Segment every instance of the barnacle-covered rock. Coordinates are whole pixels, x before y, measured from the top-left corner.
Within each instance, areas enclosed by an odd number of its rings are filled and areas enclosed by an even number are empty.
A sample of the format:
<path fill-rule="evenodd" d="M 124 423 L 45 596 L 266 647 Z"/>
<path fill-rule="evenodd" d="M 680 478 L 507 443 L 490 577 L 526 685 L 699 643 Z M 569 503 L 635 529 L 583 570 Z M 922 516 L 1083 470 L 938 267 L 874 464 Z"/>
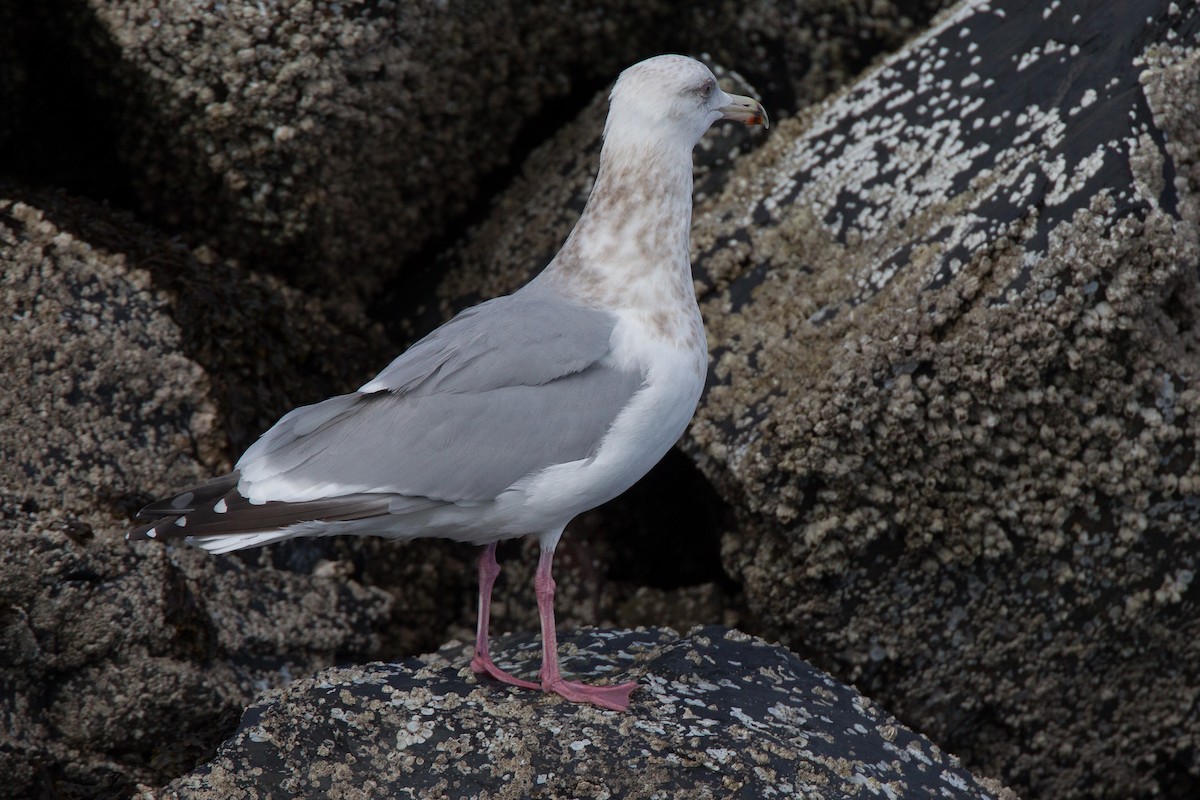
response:
<path fill-rule="evenodd" d="M 470 657 L 461 646 L 398 663 L 327 670 L 266 696 L 245 711 L 238 733 L 221 747 L 214 759 L 158 791 L 146 791 L 140 797 L 237 800 L 345 796 L 488 798 L 626 797 L 753 798 L 795 796 L 832 799 L 889 797 L 1015 800 L 1013 793 L 992 780 L 974 778 L 956 759 L 880 710 L 871 701 L 783 649 L 726 628 L 696 628 L 683 638 L 668 629 L 577 632 L 564 640 L 564 668 L 641 682 L 628 714 L 565 702 L 558 697 L 476 681 L 464 664 Z M 501 659 L 535 671 L 540 649 L 535 637 L 510 638 L 501 645 Z"/>
<path fill-rule="evenodd" d="M 711 383 L 685 447 L 738 511 L 742 525 L 725 537 L 725 560 L 768 630 L 873 696 L 984 773 L 999 775 L 1029 796 L 1115 798 L 1170 791 L 1197 770 L 1200 680 L 1189 666 L 1200 661 L 1196 574 L 1200 566 L 1200 466 L 1194 447 L 1200 432 L 1196 190 L 1199 7 L 1167 1 L 1120 5 L 967 2 L 830 103 L 802 119 L 785 122 L 698 220 L 695 244 L 712 356 Z"/>

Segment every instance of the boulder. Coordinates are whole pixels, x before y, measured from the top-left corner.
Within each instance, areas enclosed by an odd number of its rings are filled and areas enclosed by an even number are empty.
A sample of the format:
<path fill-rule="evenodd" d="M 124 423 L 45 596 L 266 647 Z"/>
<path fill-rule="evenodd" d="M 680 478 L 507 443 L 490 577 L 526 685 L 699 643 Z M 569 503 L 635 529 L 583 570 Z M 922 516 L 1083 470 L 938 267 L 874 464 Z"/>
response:
<path fill-rule="evenodd" d="M 6 378 L 0 404 L 0 685 L 0 707 L 7 723 L 0 758 L 5 796 L 70 798 L 126 796 L 136 782 L 160 782 L 193 766 L 229 731 L 242 707 L 257 692 L 342 659 L 364 659 L 379 654 L 381 630 L 389 623 L 393 597 L 314 559 L 279 569 L 234 559 L 212 559 L 188 548 L 131 547 L 122 539 L 131 512 L 153 492 L 196 482 L 229 465 L 221 403 L 213 399 L 215 381 L 189 352 L 196 331 L 183 331 L 174 318 L 203 320 L 212 292 L 223 298 L 230 348 L 208 353 L 210 365 L 238 363 L 246 346 L 271 340 L 270 325 L 241 342 L 233 329 L 247 315 L 288 304 L 286 298 L 254 303 L 262 287 L 251 278 L 238 290 L 220 285 L 234 268 L 216 258 L 200 257 L 93 203 L 55 195 L 11 192 L 0 204 L 0 370 Z M 290 325 L 331 328 L 312 308 L 294 303 Z M 190 291 L 156 285 L 168 271 Z M 416 579 L 412 591 L 425 596 L 432 587 Z"/>
<path fill-rule="evenodd" d="M 696 223 L 697 272 L 712 351 L 711 383 L 685 447 L 738 513 L 739 526 L 724 539 L 724 557 L 762 627 L 871 696 L 984 774 L 996 775 L 1027 797 L 1191 796 L 1200 767 L 1200 614 L 1200 547 L 1200 464 L 1194 450 L 1200 430 L 1197 198 L 1200 7 L 1168 1 L 1106 6 L 1068 0 L 1049 4 L 967 2 L 821 109 L 779 127 Z"/>
<path fill-rule="evenodd" d="M 871 701 L 782 648 L 729 629 L 710 625 L 682 637 L 668 629 L 579 631 L 563 641 L 564 667 L 578 675 L 638 680 L 641 686 L 628 713 L 616 713 L 494 683 L 479 684 L 465 666 L 470 652 L 460 646 L 399 663 L 330 669 L 266 695 L 245 711 L 238 731 L 209 762 L 158 790 L 144 790 L 139 798 L 213 799 L 362 797 L 427 798 L 681 797 L 710 798 L 797 796 L 834 799 L 868 797 L 1012 799 L 1016 796 L 994 781 L 973 777 L 957 760 L 876 707 Z M 535 672 L 541 651 L 535 636 L 508 638 L 499 646 L 500 660 L 523 672 Z"/>
<path fill-rule="evenodd" d="M 428 269 L 427 257 L 456 234 L 458 222 L 507 179 L 512 157 L 528 151 L 625 66 L 660 51 L 709 49 L 772 80 L 774 106 L 792 102 L 814 85 L 828 91 L 883 50 L 895 46 L 938 5 L 937 1 L 899 4 L 878 0 L 764 3 L 746 7 L 714 2 L 684 8 L 666 0 L 546 3 L 503 2 L 468 8 L 453 4 L 304 0 L 273 3 L 176 3 L 73 0 L 28 10 L 32 39 L 57 52 L 51 69 L 34 71 L 26 94 L 93 102 L 99 116 L 87 133 L 112 132 L 115 142 L 101 157 L 118 159 L 138 210 L 163 228 L 311 289 L 370 298 L 385 278 L 408 275 L 410 304 L 424 299 L 411 274 Z M 91 101 L 73 94 L 78 83 L 87 83 Z M 40 79 L 82 77 L 51 86 Z M 51 106 L 48 111 L 61 116 L 71 109 Z M 87 136 L 74 149 L 91 149 Z M 37 52 L 28 61 L 44 65 Z"/>

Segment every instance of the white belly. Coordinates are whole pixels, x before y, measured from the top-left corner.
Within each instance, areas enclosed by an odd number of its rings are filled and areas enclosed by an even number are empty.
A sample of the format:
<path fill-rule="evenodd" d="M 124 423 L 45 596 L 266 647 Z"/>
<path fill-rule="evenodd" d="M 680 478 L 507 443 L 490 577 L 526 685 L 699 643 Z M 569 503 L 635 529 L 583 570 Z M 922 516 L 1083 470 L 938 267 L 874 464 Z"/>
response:
<path fill-rule="evenodd" d="M 679 439 L 693 415 L 703 386 L 703 377 L 688 369 L 685 374 L 659 375 L 635 396 L 630 405 L 619 415 L 605 440 L 593 458 L 552 467 L 542 472 L 522 488 L 525 523 L 535 532 L 563 525 L 572 518 L 621 494 L 651 469 Z"/>
<path fill-rule="evenodd" d="M 551 467 L 523 482 L 500 498 L 500 505 L 515 517 L 505 522 L 522 530 L 511 529 L 512 534 L 544 533 L 561 528 L 574 517 L 621 494 L 648 472 L 682 436 L 695 411 L 706 378 L 707 354 L 701 337 L 699 348 L 683 346 L 682 342 L 668 344 L 645 335 L 630 323 L 617 333 L 628 341 L 614 350 L 627 365 L 642 364 L 647 382 L 618 417 L 592 458 Z M 702 337 L 702 327 L 696 310 L 695 325 Z"/>

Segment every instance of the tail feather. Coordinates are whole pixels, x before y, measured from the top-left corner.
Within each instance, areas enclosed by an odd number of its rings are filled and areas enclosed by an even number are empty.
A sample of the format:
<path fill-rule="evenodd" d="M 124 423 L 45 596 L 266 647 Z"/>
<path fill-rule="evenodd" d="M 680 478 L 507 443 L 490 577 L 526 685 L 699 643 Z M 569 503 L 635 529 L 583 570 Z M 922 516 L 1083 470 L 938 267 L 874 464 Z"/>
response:
<path fill-rule="evenodd" d="M 237 491 L 237 472 L 182 491 L 170 498 L 146 506 L 137 516 L 154 520 L 130 531 L 125 538 L 130 541 L 181 539 L 214 552 L 223 552 L 257 546 L 299 535 L 318 535 L 322 526 L 337 527 L 334 523 L 364 520 L 389 515 L 389 497 L 381 495 L 349 495 L 296 503 L 274 501 L 251 503 Z"/>

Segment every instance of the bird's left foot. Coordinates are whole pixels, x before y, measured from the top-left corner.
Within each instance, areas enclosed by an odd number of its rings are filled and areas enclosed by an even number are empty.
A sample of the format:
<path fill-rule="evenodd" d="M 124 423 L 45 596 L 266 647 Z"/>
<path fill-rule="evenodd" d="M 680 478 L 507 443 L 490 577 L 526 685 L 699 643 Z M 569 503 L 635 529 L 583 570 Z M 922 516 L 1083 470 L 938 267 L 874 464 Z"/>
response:
<path fill-rule="evenodd" d="M 544 680 L 541 687 L 543 691 L 555 693 L 572 702 L 588 703 L 616 711 L 624 711 L 628 709 L 631 694 L 638 686 L 638 682 L 633 682 L 608 686 L 596 686 L 557 678 Z"/>

